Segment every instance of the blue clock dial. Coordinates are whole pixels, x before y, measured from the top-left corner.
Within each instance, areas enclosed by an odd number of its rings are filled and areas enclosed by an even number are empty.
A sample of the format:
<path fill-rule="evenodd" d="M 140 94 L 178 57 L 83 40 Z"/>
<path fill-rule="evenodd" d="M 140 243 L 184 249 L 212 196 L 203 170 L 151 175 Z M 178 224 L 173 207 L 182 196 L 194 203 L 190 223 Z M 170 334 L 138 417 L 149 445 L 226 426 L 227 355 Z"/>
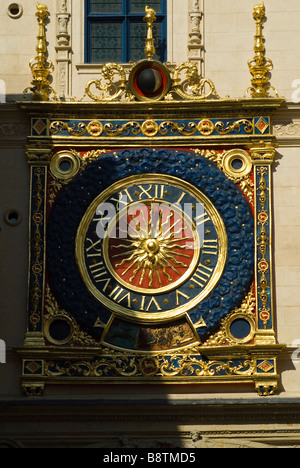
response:
<path fill-rule="evenodd" d="M 249 203 L 240 190 L 214 163 L 190 151 L 146 148 L 110 152 L 97 158 L 62 189 L 52 208 L 48 222 L 47 247 L 50 252 L 47 263 L 47 279 L 60 306 L 72 314 L 84 330 L 107 345 L 124 349 L 152 349 L 149 343 L 156 343 L 156 348 L 171 349 L 202 341 L 218 329 L 223 318 L 240 306 L 254 279 L 254 219 Z M 181 225 L 179 221 L 182 209 L 186 215 Z M 111 213 L 102 210 L 105 204 L 110 207 Z M 124 219 L 127 232 L 122 234 Z"/>

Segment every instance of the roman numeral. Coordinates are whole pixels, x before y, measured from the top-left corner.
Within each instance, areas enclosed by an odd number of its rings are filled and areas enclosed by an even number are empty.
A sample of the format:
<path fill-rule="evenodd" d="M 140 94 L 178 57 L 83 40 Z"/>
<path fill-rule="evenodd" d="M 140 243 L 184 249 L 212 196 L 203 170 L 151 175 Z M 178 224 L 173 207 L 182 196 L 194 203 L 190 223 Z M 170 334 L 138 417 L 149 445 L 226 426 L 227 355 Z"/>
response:
<path fill-rule="evenodd" d="M 95 280 L 100 277 L 107 274 L 105 266 L 102 261 L 97 263 L 89 266 L 90 269 L 93 277 Z"/>
<path fill-rule="evenodd" d="M 131 293 L 129 292 L 124 295 L 125 296 L 120 297 L 125 290 L 119 286 L 118 286 L 110 293 L 109 297 L 111 297 L 115 302 L 120 303 L 125 300 L 127 299 L 127 303 L 129 308 L 131 307 Z"/>
<path fill-rule="evenodd" d="M 204 213 L 194 218 L 194 222 L 195 221 L 197 226 L 199 226 L 211 220 L 210 219 L 210 218 L 208 214 L 204 211 Z"/>
<path fill-rule="evenodd" d="M 149 303 L 145 310 L 145 306 L 146 296 L 142 296 L 142 298 L 140 310 L 142 311 L 146 310 L 147 312 L 149 311 L 152 304 L 154 304 L 158 312 L 162 310 L 159 305 L 155 298 L 153 297 L 151 298 Z"/>
<path fill-rule="evenodd" d="M 101 251 L 102 243 L 102 239 L 100 239 L 95 242 L 93 242 L 93 240 L 89 238 L 87 238 L 87 242 L 90 242 L 90 245 L 86 248 L 86 252 L 88 252 L 92 249 L 96 251 L 99 254 Z M 90 254 L 89 256 L 92 256 L 96 254 L 94 252 L 92 255 Z"/>
<path fill-rule="evenodd" d="M 203 250 L 202 251 L 203 254 L 212 255 L 218 255 L 218 240 L 205 240 L 202 247 Z"/>
<path fill-rule="evenodd" d="M 191 299 L 190 298 L 190 297 L 183 293 L 177 290 L 176 291 L 176 305 L 179 306 L 180 304 L 179 298 L 180 296 L 186 299 L 187 300 Z"/>
<path fill-rule="evenodd" d="M 200 263 L 194 275 L 190 280 L 197 284 L 198 284 L 202 289 L 209 280 L 214 270 L 201 264 Z"/>

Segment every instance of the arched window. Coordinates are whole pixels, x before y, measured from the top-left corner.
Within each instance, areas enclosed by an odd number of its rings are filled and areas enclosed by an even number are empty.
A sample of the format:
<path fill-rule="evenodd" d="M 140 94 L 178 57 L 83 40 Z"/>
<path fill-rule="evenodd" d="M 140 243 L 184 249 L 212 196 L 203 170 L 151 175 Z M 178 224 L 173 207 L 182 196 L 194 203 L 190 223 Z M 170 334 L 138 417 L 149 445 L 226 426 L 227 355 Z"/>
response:
<path fill-rule="evenodd" d="M 148 5 L 156 10 L 156 14 L 157 20 L 154 24 L 153 32 L 155 39 L 155 43 L 156 53 L 153 59 L 165 62 L 167 59 L 167 46 L 166 42 L 167 34 L 167 0 L 94 0 L 86 0 L 86 40 L 85 63 L 106 63 L 110 62 L 119 63 L 126 63 L 130 61 L 136 62 L 145 58 L 144 50 L 147 27 L 143 19 L 145 15 L 145 6 Z"/>

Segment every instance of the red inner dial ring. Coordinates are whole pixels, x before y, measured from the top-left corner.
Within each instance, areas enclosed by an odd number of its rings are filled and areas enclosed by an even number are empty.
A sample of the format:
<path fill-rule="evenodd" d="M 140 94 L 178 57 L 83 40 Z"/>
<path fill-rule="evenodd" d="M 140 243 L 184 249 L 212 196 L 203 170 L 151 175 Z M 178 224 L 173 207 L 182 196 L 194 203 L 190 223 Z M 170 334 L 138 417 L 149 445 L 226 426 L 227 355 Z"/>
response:
<path fill-rule="evenodd" d="M 129 86 L 131 91 L 137 99 L 141 101 L 154 100 L 160 100 L 169 92 L 171 85 L 171 78 L 170 73 L 166 66 L 156 61 L 147 61 L 138 62 L 132 70 L 129 76 Z"/>
<path fill-rule="evenodd" d="M 190 219 L 180 209 L 165 203 L 160 204 L 149 201 L 141 204 L 137 202 L 132 204 L 127 208 L 119 213 L 109 224 L 106 238 L 104 239 L 103 252 L 106 264 L 113 277 L 125 287 L 138 292 L 150 294 L 158 294 L 175 289 L 192 275 L 198 263 L 200 254 L 200 242 L 197 230 Z"/>

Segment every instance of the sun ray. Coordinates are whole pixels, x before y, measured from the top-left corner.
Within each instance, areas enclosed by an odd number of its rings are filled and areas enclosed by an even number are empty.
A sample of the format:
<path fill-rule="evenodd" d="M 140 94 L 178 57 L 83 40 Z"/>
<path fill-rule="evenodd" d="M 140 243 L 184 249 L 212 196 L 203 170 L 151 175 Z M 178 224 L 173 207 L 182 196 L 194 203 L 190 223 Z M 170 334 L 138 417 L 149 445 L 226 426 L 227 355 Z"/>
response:
<path fill-rule="evenodd" d="M 161 266 L 163 273 L 168 279 L 169 282 L 172 282 L 173 280 L 172 278 L 166 270 L 166 266 L 163 262 L 159 260 L 158 263 L 159 266 Z"/>
<path fill-rule="evenodd" d="M 126 263 L 129 262 L 135 258 L 133 257 L 140 255 L 137 252 L 133 254 L 130 257 L 123 259 L 121 263 L 120 264 L 116 264 L 117 269 L 118 268 L 122 266 Z"/>
<path fill-rule="evenodd" d="M 191 258 L 191 256 L 186 254 L 180 253 L 179 252 L 177 253 L 173 251 L 169 252 L 166 252 L 166 255 L 172 253 L 175 255 L 180 257 Z M 167 249 L 169 248 L 167 247 L 163 247 Z"/>
<path fill-rule="evenodd" d="M 153 237 L 156 238 L 160 237 L 161 236 L 162 224 L 162 210 L 159 210 L 158 216 L 157 220 Z"/>
<path fill-rule="evenodd" d="M 153 264 L 151 264 L 149 268 L 149 272 L 148 276 L 149 280 L 149 286 L 152 286 L 153 282 L 153 270 L 154 272 Z"/>
<path fill-rule="evenodd" d="M 183 220 L 179 219 L 171 226 L 170 226 L 164 234 L 164 237 L 165 239 L 168 238 L 167 235 L 168 231 L 170 233 L 172 229 L 175 229 L 176 225 Z M 171 233 L 170 236 L 172 235 Z"/>
<path fill-rule="evenodd" d="M 135 279 L 139 271 L 142 270 L 145 258 L 147 257 L 147 255 L 146 253 L 143 257 L 138 260 L 138 264 L 137 268 L 133 271 L 133 275 L 132 276 L 129 280 L 131 282 Z"/>
<path fill-rule="evenodd" d="M 130 223 L 128 227 L 129 238 L 123 239 L 120 243 L 116 243 L 110 246 L 112 254 L 111 256 L 113 268 L 121 268 L 119 275 L 124 278 L 128 273 L 127 281 L 143 288 L 159 289 L 169 283 L 175 282 L 183 273 L 183 269 L 187 269 L 194 256 L 193 250 L 194 240 L 192 229 L 184 231 L 181 226 L 182 218 L 176 219 L 175 213 L 168 210 L 165 215 L 161 206 L 156 204 L 154 206 L 146 202 L 148 211 L 141 209 L 139 212 L 139 220 L 135 216 L 135 223 Z M 126 232 L 120 228 L 118 232 Z"/>
<path fill-rule="evenodd" d="M 180 276 L 180 272 L 167 260 L 168 259 L 164 257 L 166 256 L 162 256 L 162 259 L 169 267 L 170 268 Z"/>
<path fill-rule="evenodd" d="M 111 248 L 113 249 L 117 249 L 121 248 L 128 249 L 128 248 L 134 246 L 132 247 L 137 247 L 133 244 L 135 244 L 135 242 L 131 242 L 132 246 L 129 246 L 124 244 L 112 245 Z"/>
<path fill-rule="evenodd" d="M 142 272 L 141 277 L 139 283 L 140 287 L 142 284 L 145 276 L 147 265 L 146 260 L 143 264 Z"/>
<path fill-rule="evenodd" d="M 128 272 L 139 260 L 138 256 L 127 268 L 123 273 L 122 271 L 122 276 L 125 276 Z"/>
<path fill-rule="evenodd" d="M 146 220 L 144 211 L 142 210 L 141 209 L 141 214 L 143 219 L 144 225 L 144 227 L 141 227 L 142 235 L 143 233 L 144 238 L 148 238 L 148 234 L 149 234 L 147 230 L 147 228 L 148 224 Z"/>
<path fill-rule="evenodd" d="M 130 238 L 139 239 L 140 239 L 140 236 L 138 232 L 136 232 L 133 236 L 132 232 L 130 235 L 128 231 L 123 229 L 119 228 L 119 232 L 120 232 L 127 235 L 129 234 L 130 236 Z M 122 238 L 122 241 L 128 241 L 128 242 L 130 241 L 124 238 Z M 131 225 L 132 224 L 129 224 L 129 228 L 133 229 Z"/>
<path fill-rule="evenodd" d="M 190 237 L 178 238 L 171 240 L 167 239 L 166 241 L 168 244 L 172 244 L 174 242 L 181 242 L 186 240 L 193 239 L 192 236 Z"/>
<path fill-rule="evenodd" d="M 122 253 L 116 254 L 111 257 L 113 258 L 124 257 L 124 252 Z M 137 249 L 130 249 L 129 251 L 128 249 L 126 253 L 136 252 L 134 251 Z"/>
<path fill-rule="evenodd" d="M 155 264 L 154 270 L 155 269 L 156 274 L 160 285 L 162 285 L 162 283 L 160 275 L 159 270 Z"/>
<path fill-rule="evenodd" d="M 163 238 L 164 238 L 165 234 L 164 232 L 164 228 L 170 225 L 170 221 L 173 216 L 174 218 L 174 214 L 175 213 L 171 212 L 170 213 L 167 217 L 164 223 L 161 223 L 159 231 L 159 236 Z"/>
<path fill-rule="evenodd" d="M 189 267 L 187 266 L 189 265 L 187 265 L 182 262 L 178 260 L 172 255 L 169 253 L 165 253 L 165 257 L 170 259 L 177 265 L 179 265 L 185 268 Z"/>

